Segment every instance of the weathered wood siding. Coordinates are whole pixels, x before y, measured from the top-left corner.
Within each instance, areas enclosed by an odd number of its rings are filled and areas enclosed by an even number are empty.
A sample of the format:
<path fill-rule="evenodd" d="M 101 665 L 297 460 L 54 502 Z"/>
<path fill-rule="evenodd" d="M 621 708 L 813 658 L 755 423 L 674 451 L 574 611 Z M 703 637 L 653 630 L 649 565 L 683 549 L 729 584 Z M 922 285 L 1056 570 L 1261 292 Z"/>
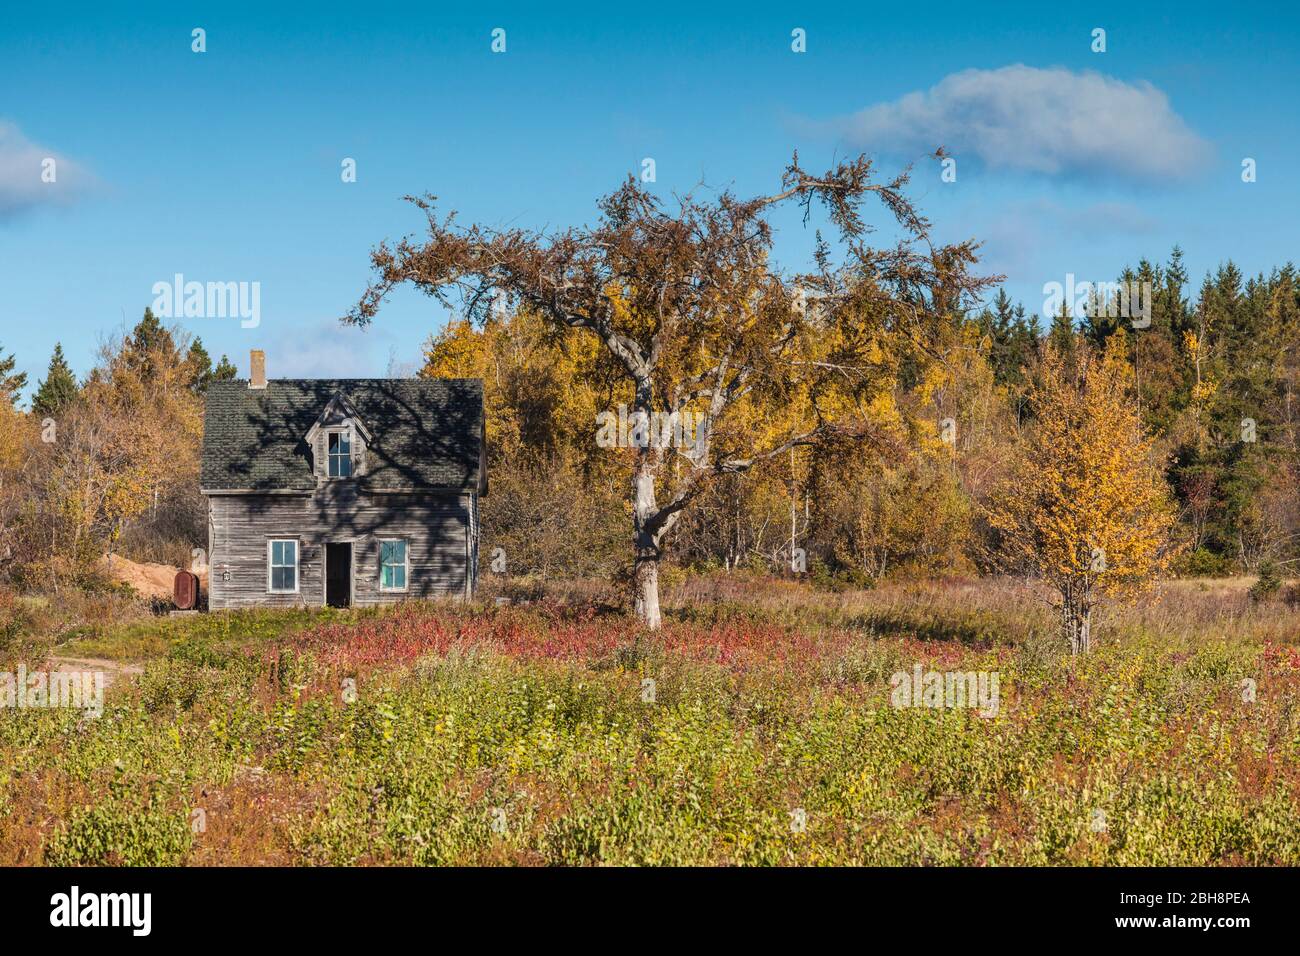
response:
<path fill-rule="evenodd" d="M 314 494 L 216 494 L 209 496 L 209 524 L 210 608 L 214 610 L 251 606 L 319 606 L 325 603 L 325 543 L 353 544 L 353 604 L 367 605 L 419 598 L 473 593 L 473 558 L 477 553 L 477 495 L 390 494 L 374 495 L 361 494 L 351 482 L 323 483 Z M 296 538 L 299 543 L 299 590 L 295 595 L 268 591 L 268 541 L 273 538 Z M 399 593 L 379 590 L 379 540 L 396 537 L 407 541 L 409 568 L 407 590 Z"/>

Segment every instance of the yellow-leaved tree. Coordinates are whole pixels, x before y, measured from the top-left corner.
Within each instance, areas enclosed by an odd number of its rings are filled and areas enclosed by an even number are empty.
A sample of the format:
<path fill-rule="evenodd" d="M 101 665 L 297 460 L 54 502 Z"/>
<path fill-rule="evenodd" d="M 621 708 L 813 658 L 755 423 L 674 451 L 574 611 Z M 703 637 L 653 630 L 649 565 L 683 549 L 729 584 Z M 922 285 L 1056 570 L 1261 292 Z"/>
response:
<path fill-rule="evenodd" d="M 480 326 L 456 320 L 426 342 L 422 376 L 483 379 L 491 493 L 482 502 L 482 521 L 486 534 L 482 551 L 485 567 L 496 573 L 599 576 L 615 573 L 625 515 L 618 491 L 627 483 L 619 464 L 591 442 L 592 423 L 618 381 L 611 371 L 602 371 L 603 351 L 598 342 L 576 330 L 551 328 L 535 311 L 524 309 L 494 316 Z"/>
<path fill-rule="evenodd" d="M 599 201 L 598 222 L 561 231 L 462 225 L 437 212 L 432 196 L 412 200 L 426 218 L 428 238 L 380 245 L 371 252 L 375 276 L 344 322 L 367 327 L 391 292 L 409 284 L 483 325 L 498 302 L 537 314 L 553 333 L 575 330 L 591 342 L 616 379 L 587 442 L 627 463 L 630 476 L 625 492 L 631 524 L 631 596 L 635 612 L 649 629 L 661 625 L 658 573 L 670 536 L 682 517 L 733 477 L 780 469 L 794 453 L 833 441 L 870 441 L 876 425 L 862 409 L 880 390 L 881 337 L 924 341 L 952 315 L 969 307 L 991 280 L 972 275 L 976 244 L 935 245 L 928 222 L 904 194 L 908 173 L 877 183 L 871 160 L 863 155 L 814 176 L 793 157 L 776 191 L 744 200 L 727 191 L 661 198 L 633 177 Z M 773 259 L 773 219 L 781 206 L 823 209 L 832 235 L 817 242 L 809 271 L 785 269 Z M 877 198 L 897 228 L 898 239 L 884 250 L 868 247 L 862 206 Z M 691 422 L 689 441 L 681 424 Z"/>
<path fill-rule="evenodd" d="M 1068 358 L 1049 345 L 1027 395 L 1034 419 L 1020 442 L 1010 477 L 996 488 L 989 505 L 989 524 L 1001 534 L 1003 555 L 1017 569 L 1034 573 L 1052 586 L 1057 596 L 1062 626 L 1074 655 L 1090 649 L 1093 609 L 1103 598 L 1130 599 L 1148 588 L 1169 561 L 1174 509 L 1151 438 L 1145 433 L 1132 389 L 1133 383 L 1122 334 L 1114 335 L 1101 355 L 1079 344 Z"/>

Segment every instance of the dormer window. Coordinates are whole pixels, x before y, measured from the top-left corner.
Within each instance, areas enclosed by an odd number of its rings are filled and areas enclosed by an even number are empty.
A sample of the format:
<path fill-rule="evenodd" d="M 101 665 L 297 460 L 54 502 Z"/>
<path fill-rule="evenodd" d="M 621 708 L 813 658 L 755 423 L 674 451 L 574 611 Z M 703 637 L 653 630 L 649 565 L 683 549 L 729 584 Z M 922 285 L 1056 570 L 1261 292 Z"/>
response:
<path fill-rule="evenodd" d="M 344 431 L 331 431 L 327 435 L 328 477 L 333 478 L 343 478 L 350 477 L 352 473 L 352 463 L 351 444 L 348 433 Z"/>
<path fill-rule="evenodd" d="M 347 397 L 340 392 L 328 401 L 315 421 L 304 437 L 306 446 L 312 462 L 312 470 L 318 482 L 359 478 L 367 475 L 366 458 L 373 437 Z"/>

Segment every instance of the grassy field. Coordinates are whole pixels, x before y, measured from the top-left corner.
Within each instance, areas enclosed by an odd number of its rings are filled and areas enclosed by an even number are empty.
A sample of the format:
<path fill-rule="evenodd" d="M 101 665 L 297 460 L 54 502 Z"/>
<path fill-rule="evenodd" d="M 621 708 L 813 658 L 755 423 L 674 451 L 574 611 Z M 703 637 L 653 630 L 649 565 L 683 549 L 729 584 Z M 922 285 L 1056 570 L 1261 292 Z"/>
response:
<path fill-rule="evenodd" d="M 413 604 L 382 611 L 263 612 L 172 618 L 117 616 L 10 643 L 32 657 L 104 660 L 117 674 L 99 719 L 68 709 L 0 710 L 0 864 L 1290 864 L 1300 864 L 1300 613 L 1283 600 L 1253 604 L 1242 581 L 1177 582 L 1141 604 L 1102 616 L 1097 651 L 1081 661 L 1064 656 L 1048 608 L 1019 581 L 955 581 L 829 594 L 791 583 L 713 577 L 688 579 L 670 592 L 667 627 L 650 636 L 611 606 L 607 589 L 581 586 L 514 591 L 523 606 Z M 999 690 L 995 714 L 969 706 L 898 706 L 896 674 L 913 674 L 991 674 Z"/>

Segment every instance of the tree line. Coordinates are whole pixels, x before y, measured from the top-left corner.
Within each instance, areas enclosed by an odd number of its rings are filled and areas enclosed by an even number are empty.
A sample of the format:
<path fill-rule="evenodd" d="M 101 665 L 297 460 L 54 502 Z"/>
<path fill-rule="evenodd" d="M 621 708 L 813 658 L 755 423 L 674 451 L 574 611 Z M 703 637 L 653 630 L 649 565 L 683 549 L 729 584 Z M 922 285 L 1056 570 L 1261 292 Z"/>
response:
<path fill-rule="evenodd" d="M 488 307 L 429 339 L 423 375 L 471 375 L 486 380 L 492 488 L 483 523 L 517 572 L 635 576 L 624 525 L 638 517 L 626 491 L 642 459 L 654 456 L 661 491 L 704 469 L 666 551 L 673 565 L 808 574 L 825 581 L 865 586 L 890 576 L 1019 571 L 1048 576 L 1049 521 L 1063 519 L 1073 540 L 1058 543 L 1058 565 L 1068 554 L 1081 613 L 1104 591 L 1120 592 L 1153 575 L 1275 574 L 1300 559 L 1295 446 L 1300 293 L 1292 264 L 1247 280 L 1230 260 L 1192 288 L 1179 247 L 1159 266 L 1144 259 L 1117 275 L 1117 287 L 1148 290 L 1140 320 L 1094 294 L 1076 316 L 1067 302 L 1046 322 L 1001 291 L 972 306 L 971 249 L 927 249 L 910 257 L 859 247 L 837 273 L 819 240 L 820 275 L 783 276 L 784 312 L 758 337 L 748 291 L 701 286 L 710 272 L 773 271 L 761 251 L 708 248 L 696 205 L 667 213 L 631 182 L 613 204 L 644 246 L 605 233 L 565 234 L 563 244 L 538 236 L 460 231 L 430 215 L 432 241 L 374 252 L 380 279 L 352 319 L 366 322 L 382 300 L 384 275 L 438 294 L 457 286 L 479 307 L 503 290 L 515 293 L 520 307 L 506 312 Z M 663 408 L 739 342 L 751 352 L 736 364 L 755 373 L 727 423 L 713 422 L 713 442 L 744 461 L 773 448 L 760 469 L 700 461 L 699 449 L 609 448 L 595 440 L 597 416 L 636 402 L 637 382 L 613 347 L 630 338 L 651 355 L 661 335 Z M 795 166 L 786 181 L 865 195 L 864 171 L 809 177 Z M 1007 507 L 1045 462 L 1055 470 L 1030 516 Z M 699 300 L 674 304 L 665 321 L 656 282 L 686 286 Z M 925 241 L 928 224 L 895 192 L 889 209 Z M 1126 537 L 1102 526 L 1103 511 L 1132 522 Z M 1095 552 L 1110 552 L 1108 571 L 1088 584 Z M 663 235 L 691 247 L 665 260 Z M 546 297 L 557 289 L 579 290 L 580 302 Z M 1086 644 L 1086 613 L 1068 626 Z M 1063 511 L 1048 501 L 1052 494 L 1073 499 Z M 721 208 L 745 204 L 724 193 Z"/>
<path fill-rule="evenodd" d="M 138 559 L 188 566 L 191 549 L 206 542 L 206 517 L 197 481 L 204 394 L 212 380 L 235 377 L 235 368 L 224 355 L 215 367 L 200 340 L 163 325 L 148 308 L 132 330 L 110 338 L 99 350 L 96 364 L 81 382 L 67 363 L 61 344 L 56 345 L 45 376 L 35 387 L 28 411 L 18 408 L 18 395 L 27 383 L 25 375 L 15 372 L 16 358 L 0 349 L 0 579 L 40 590 L 95 581 L 98 562 L 106 553 L 119 552 Z"/>

